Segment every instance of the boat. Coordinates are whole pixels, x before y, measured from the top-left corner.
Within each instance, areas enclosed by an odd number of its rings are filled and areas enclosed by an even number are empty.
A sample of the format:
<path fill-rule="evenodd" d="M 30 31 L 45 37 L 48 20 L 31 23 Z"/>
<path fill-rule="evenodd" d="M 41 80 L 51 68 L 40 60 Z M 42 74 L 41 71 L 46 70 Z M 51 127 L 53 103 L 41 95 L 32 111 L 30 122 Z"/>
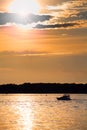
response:
<path fill-rule="evenodd" d="M 66 94 L 68 95 L 64 94 L 63 96 L 59 97 L 57 97 L 57 100 L 64 100 L 68 101 L 71 100 L 70 95 Z"/>

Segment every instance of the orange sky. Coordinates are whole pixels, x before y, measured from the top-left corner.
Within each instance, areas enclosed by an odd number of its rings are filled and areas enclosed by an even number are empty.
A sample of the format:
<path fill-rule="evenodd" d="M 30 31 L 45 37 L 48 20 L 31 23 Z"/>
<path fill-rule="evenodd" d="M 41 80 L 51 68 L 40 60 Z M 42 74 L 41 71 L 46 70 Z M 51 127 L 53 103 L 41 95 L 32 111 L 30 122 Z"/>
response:
<path fill-rule="evenodd" d="M 37 0 L 38 6 L 39 4 L 39 9 L 37 13 L 32 10 L 30 12 L 34 14 L 27 14 L 24 17 L 25 13 L 21 14 L 18 14 L 19 9 L 24 9 L 23 7 L 20 8 L 21 2 L 20 5 L 13 9 L 14 13 L 9 10 L 8 8 L 13 0 L 0 0 L 0 62 L 0 83 L 13 83 L 34 82 L 79 82 L 86 83 L 87 81 L 87 25 L 87 16 L 86 18 L 87 11 L 86 6 L 87 8 L 87 4 L 86 0 L 78 1 L 78 0 L 70 2 L 71 1 L 62 0 L 57 1 L 59 0 L 49 1 Z M 26 2 L 25 5 L 26 7 Z M 72 8 L 72 13 L 71 11 Z"/>

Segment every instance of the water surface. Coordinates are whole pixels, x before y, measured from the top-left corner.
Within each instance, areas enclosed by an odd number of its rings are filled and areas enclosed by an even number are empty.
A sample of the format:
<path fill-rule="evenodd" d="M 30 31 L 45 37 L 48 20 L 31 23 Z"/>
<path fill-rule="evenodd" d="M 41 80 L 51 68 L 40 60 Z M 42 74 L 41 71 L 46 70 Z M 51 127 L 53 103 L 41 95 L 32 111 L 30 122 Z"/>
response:
<path fill-rule="evenodd" d="M 8 94 L 0 95 L 0 130 L 87 130 L 87 96 L 85 93 L 84 95 L 82 94 L 77 95 L 75 94 L 71 95 L 72 100 L 70 101 L 59 101 L 55 98 L 61 96 L 60 94 L 41 94 L 43 95 L 38 94 L 34 95 L 26 94 L 13 94 L 15 95 Z"/>

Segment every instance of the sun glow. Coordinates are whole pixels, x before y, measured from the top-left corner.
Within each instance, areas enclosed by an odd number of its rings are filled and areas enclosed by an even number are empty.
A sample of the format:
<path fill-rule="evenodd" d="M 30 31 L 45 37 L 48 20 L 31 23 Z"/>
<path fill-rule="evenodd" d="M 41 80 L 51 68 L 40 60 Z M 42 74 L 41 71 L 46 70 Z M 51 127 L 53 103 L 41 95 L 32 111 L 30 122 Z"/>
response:
<path fill-rule="evenodd" d="M 40 9 L 40 5 L 38 4 L 36 0 L 14 0 L 10 5 L 8 8 L 8 12 L 9 10 L 10 12 L 19 14 L 25 16 L 30 13 L 38 13 Z"/>

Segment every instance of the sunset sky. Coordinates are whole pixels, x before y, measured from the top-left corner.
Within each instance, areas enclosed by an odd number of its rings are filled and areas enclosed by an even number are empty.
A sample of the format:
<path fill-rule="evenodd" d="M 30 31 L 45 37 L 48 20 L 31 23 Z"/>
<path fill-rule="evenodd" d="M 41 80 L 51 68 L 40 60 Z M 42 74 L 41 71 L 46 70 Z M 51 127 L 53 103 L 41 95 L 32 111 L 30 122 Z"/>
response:
<path fill-rule="evenodd" d="M 0 0 L 0 84 L 7 83 L 12 83 L 35 82 L 54 82 L 67 83 L 65 82 L 72 83 L 87 83 L 87 0 Z"/>

